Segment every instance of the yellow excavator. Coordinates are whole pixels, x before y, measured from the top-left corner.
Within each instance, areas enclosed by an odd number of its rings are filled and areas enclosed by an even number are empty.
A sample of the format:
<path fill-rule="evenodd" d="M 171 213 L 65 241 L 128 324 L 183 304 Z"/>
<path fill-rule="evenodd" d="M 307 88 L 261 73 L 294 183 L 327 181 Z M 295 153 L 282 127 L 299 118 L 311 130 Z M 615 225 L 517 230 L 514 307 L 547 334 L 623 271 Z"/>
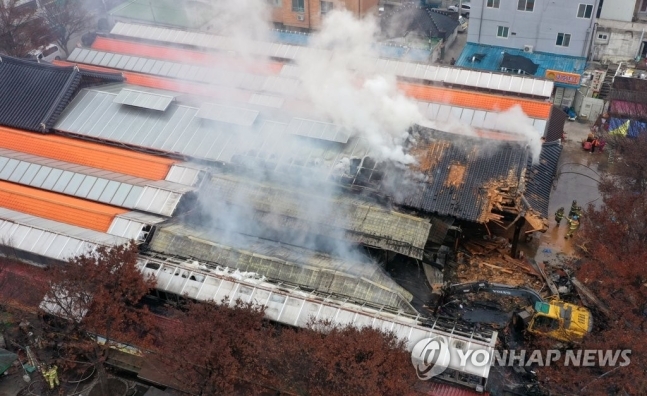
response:
<path fill-rule="evenodd" d="M 528 298 L 533 303 L 513 316 L 513 326 L 520 327 L 527 332 L 536 335 L 549 337 L 564 342 L 579 342 L 586 335 L 592 331 L 593 323 L 592 315 L 588 309 L 574 304 L 562 301 L 555 297 L 544 300 L 540 294 L 533 289 L 512 286 L 484 281 L 450 285 L 444 288 L 442 301 L 453 295 L 486 292 L 503 296 Z"/>

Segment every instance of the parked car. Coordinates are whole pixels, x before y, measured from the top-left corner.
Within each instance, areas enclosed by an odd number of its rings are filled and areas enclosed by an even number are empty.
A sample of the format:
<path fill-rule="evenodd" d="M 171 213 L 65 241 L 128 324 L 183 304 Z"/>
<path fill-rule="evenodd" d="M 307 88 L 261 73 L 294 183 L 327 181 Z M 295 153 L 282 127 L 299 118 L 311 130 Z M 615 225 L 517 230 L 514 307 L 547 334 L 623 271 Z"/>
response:
<path fill-rule="evenodd" d="M 465 16 L 469 18 L 469 15 L 471 10 L 471 6 L 469 2 L 463 2 L 461 5 L 461 15 Z M 454 4 L 456 5 L 449 6 L 448 9 L 449 11 L 458 12 L 458 8 L 459 8 L 458 4 Z"/>
<path fill-rule="evenodd" d="M 34 61 L 39 62 L 51 62 L 54 60 L 59 60 L 62 58 L 63 54 L 58 45 L 54 44 L 49 44 L 49 45 L 42 47 L 39 49 L 33 50 L 28 53 L 27 58 Z"/>
<path fill-rule="evenodd" d="M 461 32 L 465 32 L 468 28 L 468 20 L 462 16 L 459 16 L 458 23 L 459 21 L 459 26 L 458 31 Z"/>

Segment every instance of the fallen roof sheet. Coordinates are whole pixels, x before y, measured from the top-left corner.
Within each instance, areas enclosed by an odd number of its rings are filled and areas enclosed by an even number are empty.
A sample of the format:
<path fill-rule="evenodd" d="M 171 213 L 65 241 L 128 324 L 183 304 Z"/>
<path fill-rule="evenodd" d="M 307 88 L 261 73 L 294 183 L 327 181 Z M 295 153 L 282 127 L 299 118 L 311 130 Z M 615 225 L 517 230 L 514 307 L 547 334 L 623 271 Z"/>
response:
<path fill-rule="evenodd" d="M 405 78 L 414 78 L 431 82 L 441 82 L 473 88 L 493 90 L 516 94 L 522 94 L 550 98 L 553 90 L 553 82 L 546 79 L 508 75 L 502 73 L 482 72 L 451 67 L 447 67 L 375 58 L 375 69 L 371 68 L 367 71 L 389 72 Z M 227 37 L 198 32 L 188 32 L 165 28 L 117 22 L 110 33 L 117 36 L 135 38 L 180 45 L 187 45 L 230 52 L 240 50 L 240 40 Z M 331 56 L 328 51 L 314 48 L 266 42 L 249 42 L 245 50 L 255 55 L 298 61 L 301 57 L 322 56 Z"/>
<path fill-rule="evenodd" d="M 117 103 L 148 109 L 161 111 L 165 111 L 169 104 L 174 100 L 174 96 L 170 95 L 164 95 L 138 90 L 123 88 L 114 100 Z"/>
<path fill-rule="evenodd" d="M 111 246 L 127 243 L 128 239 L 123 238 L 96 231 L 46 219 L 0 207 L 0 244 L 19 250 L 45 257 L 58 260 L 66 260 L 77 255 L 91 252 L 101 245 Z"/>
<path fill-rule="evenodd" d="M 529 153 L 523 145 L 513 142 L 495 141 L 446 133 L 415 126 L 415 144 L 408 150 L 419 162 L 412 167 L 415 172 L 423 174 L 426 178 L 423 182 L 416 185 L 402 188 L 402 195 L 396 198 L 398 204 L 432 213 L 453 216 L 458 218 L 481 223 L 486 223 L 496 199 L 498 188 L 505 188 L 513 192 L 518 188 L 526 166 Z"/>
<path fill-rule="evenodd" d="M 297 288 L 269 283 L 250 274 L 241 274 L 225 268 L 214 268 L 198 262 L 182 262 L 178 260 L 164 260 L 143 256 L 138 265 L 144 274 L 153 276 L 157 281 L 156 289 L 202 301 L 210 301 L 231 306 L 238 300 L 251 303 L 265 307 L 265 315 L 270 320 L 291 326 L 306 327 L 314 320 L 328 321 L 333 325 L 362 327 L 366 326 L 394 332 L 398 338 L 404 341 L 408 350 L 412 350 L 417 343 L 423 339 L 439 336 L 445 337 L 450 355 L 448 369 L 479 377 L 478 383 L 483 385 L 489 376 L 490 364 L 475 366 L 471 364 L 462 365 L 456 348 L 467 350 L 484 350 L 493 353 L 497 337 L 497 332 L 478 333 L 464 329 L 459 326 L 445 326 L 440 321 L 426 320 L 418 316 L 409 315 L 380 307 L 347 300 L 317 292 L 305 292 Z"/>
<path fill-rule="evenodd" d="M 0 127 L 0 148 L 8 149 L 82 165 L 153 180 L 163 180 L 168 173 L 170 166 L 176 161 L 152 155 L 139 153 L 133 151 L 65 137 L 52 135 L 39 135 L 10 128 Z M 83 106 L 89 104 L 84 102 Z"/>
<path fill-rule="evenodd" d="M 125 208 L 136 209 L 166 216 L 171 216 L 185 193 L 194 190 L 190 187 L 166 181 L 154 181 L 46 158 L 4 149 L 0 149 L 0 180 L 7 181 L 73 196 Z"/>
<path fill-rule="evenodd" d="M 545 217 L 548 217 L 549 203 L 550 195 L 552 191 L 554 177 L 556 173 L 559 160 L 563 147 L 559 140 L 554 142 L 544 143 L 542 149 L 540 156 L 539 163 L 533 164 L 531 159 L 529 159 L 528 166 L 525 177 L 525 188 L 524 195 L 531 207 Z"/>
<path fill-rule="evenodd" d="M 216 206 L 224 202 L 228 205 L 241 206 L 249 206 L 255 210 L 248 213 L 243 210 L 241 213 L 254 217 L 250 222 L 263 225 L 273 230 L 275 235 L 283 230 L 345 240 L 395 252 L 421 260 L 431 227 L 428 220 L 389 210 L 375 203 L 353 198 L 346 194 L 336 194 L 328 198 L 299 190 L 245 180 L 223 174 L 216 174 L 203 187 L 200 194 L 207 200 L 214 199 Z"/>
<path fill-rule="evenodd" d="M 178 223 L 157 228 L 149 247 L 151 251 L 173 256 L 192 258 L 243 271 L 251 271 L 276 281 L 294 284 L 307 288 L 346 296 L 350 298 L 371 302 L 407 312 L 416 312 L 409 303 L 412 297 L 410 293 L 397 284 L 379 265 L 367 259 L 363 262 L 342 260 L 306 249 L 220 230 L 209 230 L 193 228 Z"/>
<path fill-rule="evenodd" d="M 26 129 L 38 132 L 47 132 L 56 121 L 61 112 L 69 102 L 78 88 L 91 82 L 96 84 L 111 82 L 124 81 L 120 74 L 93 73 L 89 75 L 73 67 L 61 68 L 45 63 L 34 62 L 23 59 L 18 59 L 3 55 L 0 62 L 0 125 Z"/>
<path fill-rule="evenodd" d="M 97 231 L 107 232 L 113 220 L 116 216 L 127 212 L 127 210 L 78 198 L 7 182 L 0 180 L 0 206 L 32 215 Z"/>

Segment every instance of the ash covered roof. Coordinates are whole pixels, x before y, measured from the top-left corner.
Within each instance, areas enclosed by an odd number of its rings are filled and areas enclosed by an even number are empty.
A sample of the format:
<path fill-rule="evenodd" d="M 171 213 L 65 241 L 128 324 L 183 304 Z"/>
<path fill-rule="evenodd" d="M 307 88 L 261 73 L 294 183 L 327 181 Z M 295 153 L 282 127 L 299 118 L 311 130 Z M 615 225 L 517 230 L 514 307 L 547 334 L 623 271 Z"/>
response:
<path fill-rule="evenodd" d="M 528 162 L 528 167 L 525 178 L 525 188 L 524 195 L 531 207 L 545 217 L 548 217 L 549 200 L 552 189 L 553 180 L 556 172 L 559 160 L 563 147 L 559 141 L 548 142 L 543 144 L 540 156 L 539 163 L 533 165 L 531 157 Z"/>
<path fill-rule="evenodd" d="M 83 86 L 124 80 L 120 74 L 82 72 L 77 67 L 60 67 L 6 56 L 1 56 L 0 61 L 0 125 L 24 129 L 39 132 L 45 132 L 52 127 L 63 110 L 72 99 L 77 89 Z"/>
<path fill-rule="evenodd" d="M 428 220 L 393 211 L 374 201 L 372 202 L 341 193 L 322 194 L 318 191 L 301 190 L 245 179 L 238 175 L 217 174 L 203 186 L 200 194 L 203 199 L 218 197 L 217 202 L 210 204 L 241 208 L 236 210 L 257 229 L 262 228 L 265 234 L 270 232 L 286 243 L 294 243 L 299 240 L 310 241 L 314 239 L 335 240 L 345 240 L 364 245 L 391 251 L 422 260 L 424 248 L 428 238 L 431 226 Z M 295 232 L 300 234 L 298 238 L 290 235 Z"/>
<path fill-rule="evenodd" d="M 400 286 L 376 263 L 357 253 L 352 259 L 342 259 L 305 249 L 280 243 L 229 232 L 225 230 L 200 228 L 183 224 L 173 224 L 168 226 L 158 228 L 150 244 L 150 249 L 154 252 L 164 253 L 172 256 L 190 258 L 221 266 L 259 274 L 277 282 L 282 282 L 337 295 L 342 298 L 382 305 L 412 313 L 416 312 L 409 303 L 412 297 L 410 293 Z"/>
<path fill-rule="evenodd" d="M 411 168 L 415 174 L 420 174 L 425 178 L 421 181 L 404 183 L 398 190 L 403 194 L 395 199 L 401 205 L 435 214 L 452 216 L 460 219 L 482 223 L 487 222 L 489 213 L 497 202 L 498 191 L 504 189 L 513 192 L 518 188 L 520 179 L 527 163 L 529 153 L 527 149 L 517 142 L 478 138 L 442 132 L 425 127 L 415 127 L 416 144 L 409 148 L 411 153 L 419 162 Z"/>

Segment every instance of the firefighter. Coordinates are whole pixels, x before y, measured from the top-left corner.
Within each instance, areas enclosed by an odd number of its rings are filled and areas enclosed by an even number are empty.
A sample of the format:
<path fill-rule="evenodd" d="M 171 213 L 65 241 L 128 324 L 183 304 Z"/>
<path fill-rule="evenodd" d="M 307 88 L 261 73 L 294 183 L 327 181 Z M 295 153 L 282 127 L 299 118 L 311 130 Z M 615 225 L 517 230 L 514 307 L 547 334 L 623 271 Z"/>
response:
<path fill-rule="evenodd" d="M 581 209 L 578 205 L 576 200 L 573 200 L 572 203 L 568 216 L 570 218 L 572 218 L 574 216 L 579 216 L 579 212 Z"/>
<path fill-rule="evenodd" d="M 576 215 L 571 218 L 568 219 L 569 227 L 567 234 L 565 235 L 565 239 L 571 238 L 575 232 L 579 227 L 580 223 L 579 221 L 579 217 Z"/>
<path fill-rule="evenodd" d="M 557 224 L 559 227 L 564 216 L 564 211 L 565 211 L 564 207 L 560 207 L 555 213 L 555 220 Z"/>
<path fill-rule="evenodd" d="M 44 379 L 49 383 L 50 389 L 54 389 L 55 387 L 60 385 L 57 372 L 57 365 L 52 365 L 54 366 L 50 366 L 47 370 L 42 371 Z"/>

